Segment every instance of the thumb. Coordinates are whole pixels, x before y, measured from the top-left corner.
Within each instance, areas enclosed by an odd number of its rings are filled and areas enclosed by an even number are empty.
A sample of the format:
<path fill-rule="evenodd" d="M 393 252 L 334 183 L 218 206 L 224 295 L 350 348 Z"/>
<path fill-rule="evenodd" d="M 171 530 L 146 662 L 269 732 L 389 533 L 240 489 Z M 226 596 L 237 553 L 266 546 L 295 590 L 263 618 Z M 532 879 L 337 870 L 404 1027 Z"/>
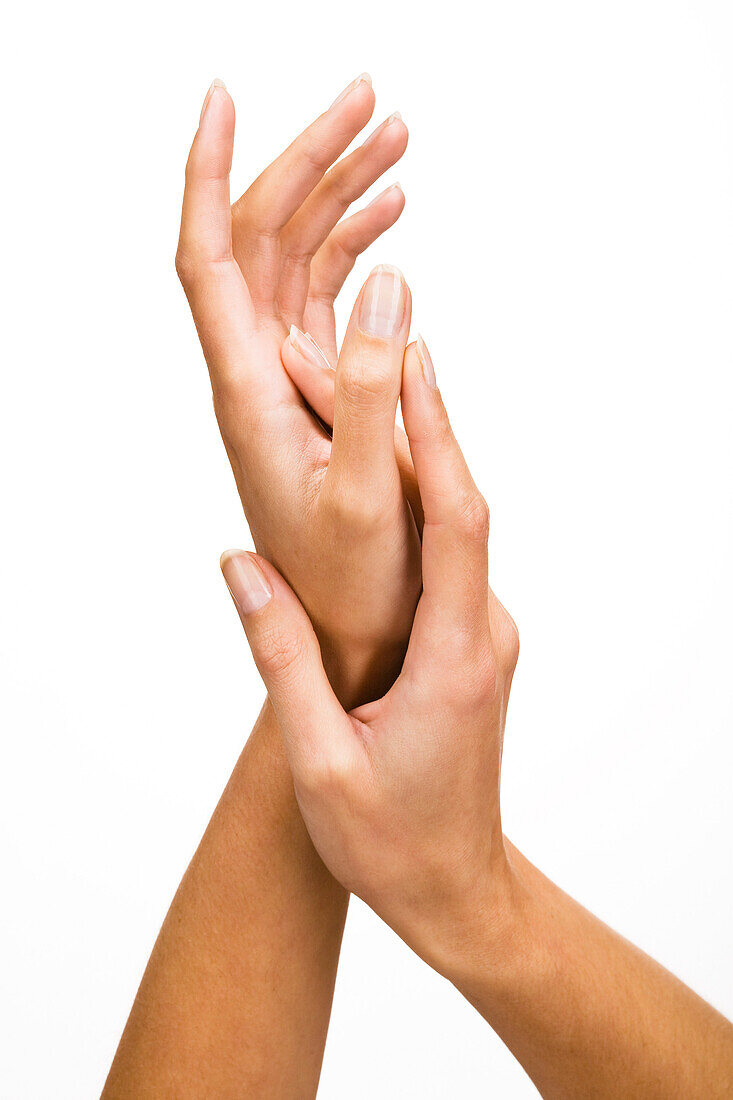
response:
<path fill-rule="evenodd" d="M 221 556 L 221 569 L 243 625 L 255 662 L 265 684 L 281 729 L 294 778 L 305 783 L 329 761 L 334 752 L 341 754 L 350 724 L 329 683 L 322 664 L 320 648 L 311 623 L 297 597 L 272 565 L 256 555 L 239 550 L 229 550 Z"/>
<path fill-rule="evenodd" d="M 402 377 L 402 363 L 410 325 L 411 295 L 402 274 L 397 268 L 381 265 L 373 270 L 358 297 L 345 335 L 334 378 L 333 445 L 325 482 L 340 496 L 359 491 L 372 496 L 378 488 L 398 479 L 394 440 L 395 418 Z"/>

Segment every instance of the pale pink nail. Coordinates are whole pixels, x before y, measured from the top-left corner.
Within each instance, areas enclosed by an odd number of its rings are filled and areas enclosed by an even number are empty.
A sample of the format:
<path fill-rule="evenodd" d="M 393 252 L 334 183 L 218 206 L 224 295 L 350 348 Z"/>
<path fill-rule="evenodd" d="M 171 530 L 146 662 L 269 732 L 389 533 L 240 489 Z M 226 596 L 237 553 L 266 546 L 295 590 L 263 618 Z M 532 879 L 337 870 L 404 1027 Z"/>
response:
<path fill-rule="evenodd" d="M 371 133 L 363 143 L 363 147 L 370 144 L 388 127 L 395 121 L 402 121 L 402 117 L 399 112 L 395 112 L 385 120 Z"/>
<path fill-rule="evenodd" d="M 242 551 L 226 551 L 221 558 L 221 567 L 223 575 L 233 599 L 240 613 L 244 616 L 259 610 L 272 598 L 273 592 L 264 575 L 252 556 Z"/>
<path fill-rule="evenodd" d="M 213 81 L 208 90 L 201 110 L 200 123 L 203 119 L 207 108 L 213 94 L 216 89 L 220 88 L 225 90 L 225 83 L 218 78 Z"/>
<path fill-rule="evenodd" d="M 293 324 L 290 329 L 289 336 L 290 342 L 297 351 L 312 364 L 318 367 L 333 370 L 325 355 L 310 334 L 303 332 Z"/>
<path fill-rule="evenodd" d="M 421 335 L 418 335 L 416 342 L 416 351 L 425 381 L 432 388 L 436 388 L 437 384 L 433 362 L 426 345 Z"/>
<path fill-rule="evenodd" d="M 369 277 L 362 293 L 359 312 L 359 327 L 364 333 L 384 339 L 393 337 L 399 330 L 404 320 L 406 301 L 406 287 L 403 275 L 397 268 L 386 265 L 380 265 L 374 269 Z"/>
<path fill-rule="evenodd" d="M 345 99 L 349 95 L 361 84 L 365 83 L 371 86 L 372 82 L 371 77 L 368 73 L 364 72 L 352 81 L 337 97 L 331 105 L 330 110 Z"/>
<path fill-rule="evenodd" d="M 387 188 L 368 203 L 365 209 L 374 205 L 381 201 L 386 195 L 395 190 L 400 192 L 404 197 L 404 193 L 400 184 L 398 183 L 394 183 Z"/>

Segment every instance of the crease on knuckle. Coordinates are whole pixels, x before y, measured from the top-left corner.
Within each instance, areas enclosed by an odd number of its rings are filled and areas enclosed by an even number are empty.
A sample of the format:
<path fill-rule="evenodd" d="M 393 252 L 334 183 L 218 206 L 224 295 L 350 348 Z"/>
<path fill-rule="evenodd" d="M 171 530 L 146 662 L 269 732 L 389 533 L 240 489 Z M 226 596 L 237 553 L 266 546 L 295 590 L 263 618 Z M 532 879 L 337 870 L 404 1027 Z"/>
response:
<path fill-rule="evenodd" d="M 374 496 L 366 497 L 352 486 L 346 486 L 341 489 L 337 488 L 324 494 L 323 506 L 327 514 L 327 520 L 332 529 L 339 534 L 359 534 L 373 529 L 378 512 Z"/>
<path fill-rule="evenodd" d="M 354 193 L 354 188 L 345 172 L 332 169 L 324 177 L 322 187 L 330 202 L 340 211 L 339 218 L 343 215 L 357 196 Z"/>
<path fill-rule="evenodd" d="M 497 667 L 490 645 L 484 645 L 477 650 L 475 639 L 465 638 L 464 655 L 461 659 L 461 671 L 459 677 L 462 699 L 469 708 L 491 704 L 496 697 L 498 685 Z M 456 649 L 461 650 L 460 642 Z"/>
<path fill-rule="evenodd" d="M 324 174 L 331 164 L 331 155 L 325 144 L 311 133 L 306 132 L 303 136 L 298 151 L 299 155 L 306 161 L 308 165 L 320 174 Z"/>
<path fill-rule="evenodd" d="M 311 759 L 300 781 L 305 784 L 309 790 L 324 798 L 330 796 L 341 798 L 349 777 L 349 769 L 347 761 L 343 755 L 335 751 L 320 752 Z"/>
<path fill-rule="evenodd" d="M 331 257 L 332 262 L 336 264 L 337 256 L 341 258 L 341 267 L 347 267 L 350 272 L 362 250 L 355 244 L 352 238 L 352 234 L 344 223 L 332 232 L 329 246 L 336 255 Z"/>
<path fill-rule="evenodd" d="M 188 252 L 180 243 L 175 256 L 175 270 L 180 282 L 184 288 L 190 285 L 194 279 L 197 267 L 196 263 L 189 251 Z"/>
<path fill-rule="evenodd" d="M 299 636 L 286 634 L 279 627 L 272 626 L 267 628 L 260 640 L 259 649 L 259 659 L 271 679 L 279 683 L 289 680 L 294 674 L 305 653 L 305 644 Z"/>
<path fill-rule="evenodd" d="M 459 507 L 455 521 L 456 525 L 466 538 L 483 544 L 488 541 L 490 522 L 490 515 L 487 502 L 478 491 L 468 495 Z"/>
<path fill-rule="evenodd" d="M 376 361 L 363 360 L 341 369 L 341 373 L 337 380 L 337 384 L 343 399 L 351 411 L 356 411 L 365 404 L 371 406 L 380 401 L 393 400 L 394 383 L 393 372 L 388 364 Z"/>

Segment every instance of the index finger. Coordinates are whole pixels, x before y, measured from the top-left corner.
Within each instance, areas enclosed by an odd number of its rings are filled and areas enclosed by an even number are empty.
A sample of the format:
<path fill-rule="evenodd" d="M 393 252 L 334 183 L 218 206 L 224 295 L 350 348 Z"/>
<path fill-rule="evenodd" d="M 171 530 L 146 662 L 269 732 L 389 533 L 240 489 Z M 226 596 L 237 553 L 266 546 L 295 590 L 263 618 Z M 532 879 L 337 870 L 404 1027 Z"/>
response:
<path fill-rule="evenodd" d="M 403 420 L 410 446 L 424 513 L 422 552 L 423 592 L 415 622 L 415 630 L 427 629 L 432 638 L 458 637 L 482 639 L 488 628 L 488 507 L 476 486 L 451 427 L 436 382 L 432 361 L 422 338 L 407 348 L 403 368 L 402 399 Z"/>

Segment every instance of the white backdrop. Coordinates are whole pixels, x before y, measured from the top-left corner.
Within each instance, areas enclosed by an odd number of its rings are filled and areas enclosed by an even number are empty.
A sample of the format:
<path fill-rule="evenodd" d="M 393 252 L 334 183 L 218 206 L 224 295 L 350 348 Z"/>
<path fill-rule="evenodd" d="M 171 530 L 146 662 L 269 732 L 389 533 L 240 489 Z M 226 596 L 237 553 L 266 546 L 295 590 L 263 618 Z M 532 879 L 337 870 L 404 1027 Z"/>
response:
<path fill-rule="evenodd" d="M 519 624 L 523 647 L 508 725 L 503 789 L 506 831 L 546 873 L 731 1015 L 733 634 L 731 406 L 733 254 L 733 12 L 728 0 L 507 0 L 417 7 L 380 0 L 368 4 L 129 1 L 125 6 L 42 1 L 6 15 L 0 79 L 4 105 L 2 394 L 0 412 L 3 538 L 0 550 L 3 885 L 3 1099 L 94 1097 L 101 1086 L 161 919 L 260 705 L 262 691 L 217 565 L 221 549 L 250 544 L 212 412 L 205 368 L 173 266 L 184 162 L 205 90 L 213 76 L 224 78 L 239 108 L 234 188 L 244 184 L 359 71 L 372 72 L 381 118 L 399 108 L 412 132 L 409 153 L 393 174 L 408 194 L 404 219 L 361 261 L 344 294 L 341 318 L 373 263 L 396 262 L 406 273 L 453 421 L 492 509 L 492 582 Z M 320 1092 L 324 1100 L 535 1096 L 518 1065 L 473 1011 L 360 904 L 352 905 Z"/>

